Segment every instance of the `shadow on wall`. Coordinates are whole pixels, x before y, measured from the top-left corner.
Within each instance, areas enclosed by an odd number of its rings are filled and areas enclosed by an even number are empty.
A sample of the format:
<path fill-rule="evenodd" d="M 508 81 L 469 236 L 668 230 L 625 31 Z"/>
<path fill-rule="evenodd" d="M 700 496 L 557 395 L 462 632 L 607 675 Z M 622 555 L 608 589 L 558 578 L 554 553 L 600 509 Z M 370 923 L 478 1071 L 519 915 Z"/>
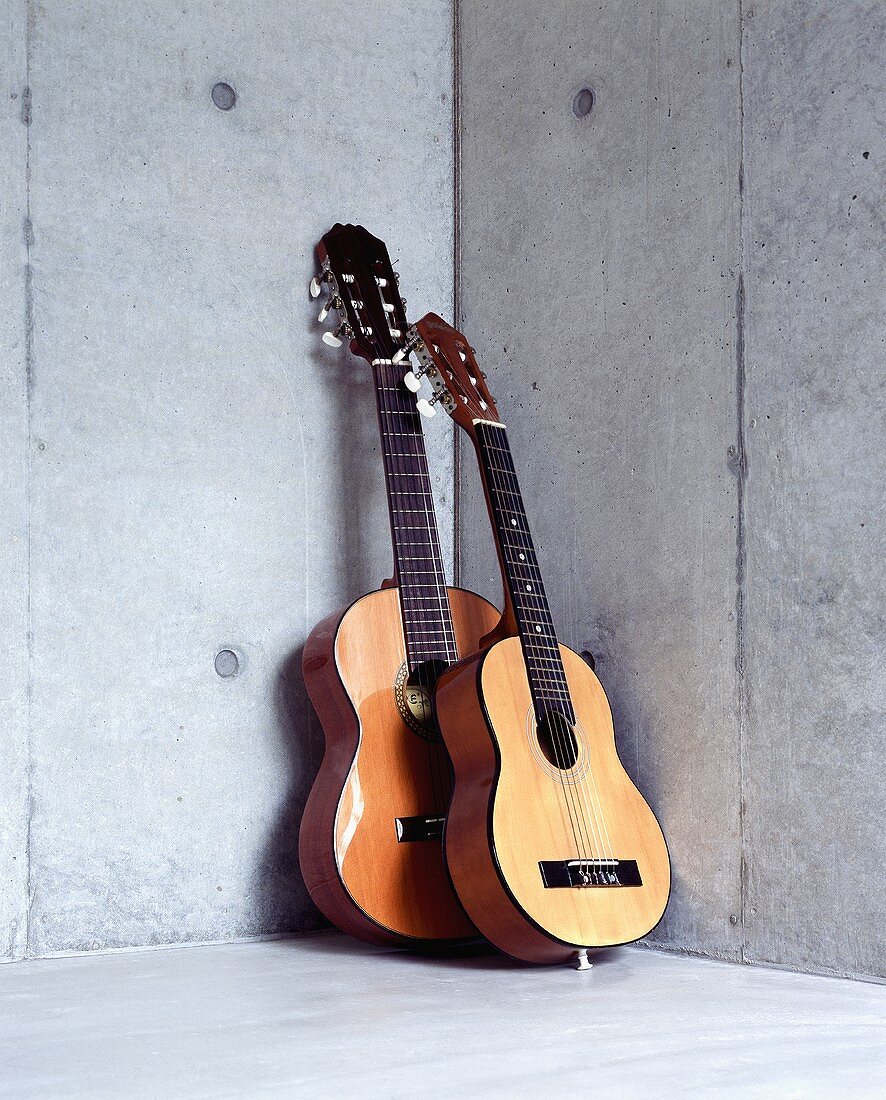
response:
<path fill-rule="evenodd" d="M 298 859 L 299 828 L 307 797 L 316 775 L 323 754 L 323 735 L 307 696 L 301 670 L 304 645 L 291 653 L 279 670 L 275 687 L 275 705 L 278 729 L 288 774 L 286 793 L 279 809 L 277 819 L 267 839 L 260 869 L 260 908 L 263 915 L 263 932 L 272 933 L 308 931 L 325 925 L 325 921 L 311 903 L 301 874 Z"/>
<path fill-rule="evenodd" d="M 310 559 L 317 562 L 317 578 L 309 574 L 304 580 L 322 591 L 343 592 L 342 608 L 380 585 L 378 545 L 386 532 L 386 507 L 375 416 L 375 399 L 370 367 L 344 350 L 334 351 L 320 345 L 310 360 L 310 369 L 320 382 L 318 401 L 329 409 L 328 453 L 319 457 L 338 472 L 330 500 L 308 502 L 336 519 L 323 526 L 330 534 L 328 545 L 319 547 Z M 286 792 L 265 846 L 258 877 L 262 933 L 300 933 L 328 926 L 309 898 L 298 863 L 298 833 L 306 801 L 321 763 L 324 747 L 322 730 L 308 698 L 302 675 L 303 642 L 288 656 L 279 669 L 274 692 L 278 734 L 287 771 Z M 307 632 L 335 608 L 334 596 L 328 606 L 317 606 L 305 626 Z"/>

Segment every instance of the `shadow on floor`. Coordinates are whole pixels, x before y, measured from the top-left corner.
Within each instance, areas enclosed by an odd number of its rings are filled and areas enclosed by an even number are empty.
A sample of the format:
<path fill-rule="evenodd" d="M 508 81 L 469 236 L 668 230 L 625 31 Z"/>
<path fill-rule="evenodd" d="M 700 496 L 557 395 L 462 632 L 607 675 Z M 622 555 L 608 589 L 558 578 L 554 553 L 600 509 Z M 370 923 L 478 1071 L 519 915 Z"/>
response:
<path fill-rule="evenodd" d="M 554 969 L 565 964 L 538 967 L 504 956 L 484 940 L 458 948 L 436 952 L 432 950 L 420 951 L 378 947 L 367 944 L 331 929 L 307 936 L 294 936 L 281 942 L 296 950 L 322 955 L 352 958 L 356 961 L 376 956 L 393 955 L 400 960 L 420 966 L 429 966 L 458 969 L 501 971 L 512 970 L 544 971 Z M 617 961 L 621 953 L 621 948 L 609 948 L 590 953 L 593 966 L 604 966 Z"/>

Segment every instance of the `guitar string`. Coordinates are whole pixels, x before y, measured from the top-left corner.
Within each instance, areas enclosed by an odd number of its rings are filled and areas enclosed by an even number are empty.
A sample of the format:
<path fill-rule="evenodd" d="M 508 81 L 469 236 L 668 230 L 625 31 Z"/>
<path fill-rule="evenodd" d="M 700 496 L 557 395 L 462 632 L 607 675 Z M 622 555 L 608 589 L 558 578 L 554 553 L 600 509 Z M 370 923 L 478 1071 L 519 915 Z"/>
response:
<path fill-rule="evenodd" d="M 489 474 L 490 491 L 498 496 L 499 500 L 491 499 L 495 522 L 498 529 L 502 555 L 506 562 L 513 567 L 509 554 L 510 540 L 504 535 L 516 536 L 517 552 L 528 562 L 528 548 L 524 532 L 512 524 L 510 529 L 505 523 L 505 501 L 501 477 L 506 472 L 498 468 L 490 449 L 491 438 L 487 438 L 487 427 L 492 430 L 491 425 L 479 424 L 477 428 L 484 451 L 484 464 Z M 551 726 L 549 731 L 555 752 L 555 764 L 561 784 L 561 791 L 567 810 L 578 858 L 588 859 L 589 830 L 576 800 L 574 791 L 567 785 L 565 775 L 568 765 L 567 745 L 561 734 Z M 516 580 L 512 571 L 506 568 L 505 576 L 511 590 L 511 598 L 515 614 L 520 614 L 515 589 Z M 533 709 L 536 713 L 536 730 L 538 725 L 537 700 L 533 699 Z M 518 620 L 518 627 L 522 634 L 525 625 Z M 526 650 L 523 646 L 524 663 L 527 658 Z"/>
<path fill-rule="evenodd" d="M 518 555 L 524 563 L 530 562 L 529 547 L 526 537 L 520 528 L 508 527 L 505 522 L 506 502 L 503 495 L 507 492 L 501 480 L 505 473 L 494 460 L 492 450 L 495 446 L 491 438 L 483 441 L 487 443 L 486 465 L 491 476 L 492 490 L 497 492 L 499 501 L 494 509 L 496 513 L 496 523 L 499 529 L 503 556 L 511 566 L 516 567 L 508 553 L 511 548 L 511 539 L 515 540 Z M 568 745 L 554 722 L 549 730 L 564 801 L 569 812 L 578 858 L 588 858 L 589 833 L 578 806 L 574 791 L 567 789 L 565 773 L 568 769 Z M 510 583 L 515 614 L 520 613 L 520 605 L 516 593 L 516 577 L 507 570 L 505 575 Z M 553 721 L 545 706 L 543 715 L 539 715 L 541 699 L 533 698 L 533 711 L 536 715 L 536 732 L 541 719 Z M 519 632 L 524 633 L 524 623 L 518 620 Z M 523 647 L 524 662 L 527 658 L 527 648 Z M 527 663 L 527 676 L 531 673 Z M 505 538 L 507 532 L 512 538 Z"/>
<path fill-rule="evenodd" d="M 455 663 L 459 658 L 451 607 L 444 569 L 425 449 L 425 440 L 420 417 L 402 380 L 404 368 L 400 368 L 400 377 L 396 380 L 400 388 L 401 398 L 406 404 L 413 422 L 413 434 L 420 471 L 419 495 L 428 529 L 431 561 L 433 566 L 437 598 L 440 604 L 441 632 L 445 654 L 444 661 L 447 666 Z M 445 814 L 451 794 L 451 768 L 448 756 L 436 729 L 437 739 L 430 743 L 438 767 L 441 791 L 440 813 Z M 428 667 L 427 697 L 430 705 L 435 687 L 437 670 L 435 664 Z"/>
<path fill-rule="evenodd" d="M 458 652 L 451 607 L 443 562 L 429 473 L 427 466 L 424 435 L 420 416 L 411 400 L 412 395 L 406 390 L 402 380 L 403 368 L 398 382 L 413 423 L 413 439 L 415 443 L 420 474 L 418 494 L 428 530 L 430 557 L 434 572 L 435 594 L 440 606 L 441 638 L 444 650 L 444 663 L 448 666 L 458 662 Z M 441 791 L 440 814 L 446 813 L 451 792 L 451 771 L 449 758 L 440 738 L 439 730 L 435 730 L 438 739 L 429 741 L 438 767 Z M 428 702 L 431 706 L 437 675 L 437 666 L 431 663 L 427 669 L 428 676 L 426 685 Z"/>
<path fill-rule="evenodd" d="M 506 501 L 502 501 L 503 510 L 514 512 L 518 518 L 518 524 L 511 527 L 521 535 L 526 560 L 522 565 L 537 588 L 529 588 L 535 608 L 528 605 L 526 593 L 519 589 L 517 578 L 513 580 L 520 594 L 519 602 L 523 619 L 530 625 L 535 625 L 551 655 L 543 659 L 554 667 L 546 671 L 544 693 L 539 701 L 549 722 L 557 711 L 556 703 L 562 704 L 564 722 L 574 721 L 575 717 L 555 632 L 533 546 L 505 429 L 489 425 L 490 442 L 493 448 L 500 450 L 505 459 L 500 466 L 490 454 L 490 464 L 500 476 L 499 487 L 519 504 L 519 508 L 508 509 Z M 605 816 L 596 786 L 589 745 L 585 742 L 586 768 L 583 776 L 577 763 L 573 769 L 574 782 L 569 784 L 575 788 L 588 836 L 593 832 L 593 844 L 604 858 L 612 856 Z M 566 732 L 560 737 L 562 749 L 561 761 L 572 758 Z M 588 869 L 593 878 L 599 878 L 597 864 L 589 864 Z M 590 773 L 595 789 L 588 787 L 586 777 Z M 537 669 L 540 662 L 537 657 L 530 657 Z M 519 525 L 521 511 L 525 532 Z M 543 695 L 554 696 L 551 701 Z M 575 738 L 576 749 L 580 742 Z"/>
<path fill-rule="evenodd" d="M 601 856 L 615 859 L 605 813 L 599 793 L 589 744 L 586 744 L 587 760 L 587 769 L 580 781 L 580 787 L 586 807 L 593 811 L 593 818 L 599 832 Z M 553 641 L 552 646 L 555 650 L 562 674 L 565 693 L 568 699 L 568 685 L 566 681 L 555 633 L 536 558 L 534 569 L 543 592 L 537 601 L 544 604 L 544 612 L 547 616 Z M 522 507 L 522 495 L 520 494 L 509 443 L 506 437 L 506 430 L 501 429 L 503 445 L 501 449 L 509 461 L 511 468 L 507 473 L 511 478 L 514 492 Z M 587 783 L 587 775 L 591 780 L 591 787 Z M 534 558 L 534 547 L 530 549 Z M 599 821 L 596 819 L 599 810 Z"/>
<path fill-rule="evenodd" d="M 509 460 L 501 468 L 504 492 L 514 498 L 520 507 L 509 510 L 521 512 L 526 534 L 520 527 L 522 545 L 525 550 L 524 567 L 535 584 L 532 594 L 537 608 L 527 606 L 526 593 L 517 586 L 522 617 L 528 625 L 545 626 L 550 637 L 544 635 L 542 645 L 547 645 L 549 655 L 541 658 L 528 654 L 530 661 L 536 665 L 535 679 L 540 680 L 538 665 L 542 659 L 551 665 L 552 669 L 545 669 L 544 684 L 536 684 L 541 691 L 538 702 L 544 716 L 556 731 L 561 748 L 560 758 L 569 772 L 568 761 L 573 760 L 573 776 L 569 781 L 575 799 L 580 806 L 582 821 L 589 846 L 588 856 L 592 856 L 594 848 L 599 850 L 602 840 L 599 824 L 580 784 L 579 776 L 578 751 L 573 758 L 568 739 L 571 731 L 562 731 L 556 717 L 567 723 L 574 722 L 575 717 L 546 599 L 523 502 L 504 429 L 493 429 L 496 441 L 491 444 Z M 526 630 L 534 642 L 532 648 L 540 647 L 539 640 Z M 534 623 L 535 618 L 542 619 L 541 623 Z M 563 680 L 558 683 L 558 671 Z"/>
<path fill-rule="evenodd" d="M 510 488 L 505 490 L 519 502 L 526 528 L 528 559 L 526 566 L 540 590 L 535 596 L 535 602 L 541 605 L 536 612 L 549 630 L 550 638 L 544 638 L 555 657 L 546 658 L 554 667 L 551 677 L 555 688 L 555 700 L 564 703 L 565 719 L 575 718 L 552 620 L 529 531 L 509 444 L 505 429 L 490 427 L 492 432 L 501 434 L 493 444 L 510 462 L 505 462 L 501 472 Z M 584 812 L 592 823 L 595 841 L 602 856 L 612 855 L 603 809 L 600 801 L 587 786 L 585 778 L 576 772 L 575 783 Z M 589 746 L 586 743 L 587 767 L 596 788 Z M 558 670 L 562 677 L 562 688 L 556 683 Z M 589 870 L 592 875 L 598 876 L 593 864 Z M 527 607 L 526 611 L 532 615 L 532 609 Z M 525 600 L 525 594 L 521 594 L 521 599 Z M 545 712 L 550 712 L 545 704 Z"/>
<path fill-rule="evenodd" d="M 406 500 L 392 499 L 391 506 L 398 549 L 398 579 L 404 637 L 407 653 L 407 681 L 413 672 L 413 664 L 417 674 L 418 687 L 427 689 L 425 663 L 419 659 L 421 642 L 416 632 L 414 617 L 416 606 L 410 599 L 410 569 L 418 576 L 414 566 L 407 566 L 402 559 L 425 561 L 428 553 L 405 555 L 400 552 L 405 545 L 414 550 L 419 546 L 419 539 L 406 537 L 407 530 L 411 535 L 414 525 L 407 523 L 408 517 L 417 513 L 410 506 L 416 503 L 413 482 L 419 471 L 409 467 L 409 461 L 418 459 L 417 446 L 409 446 L 409 441 L 416 443 L 414 436 L 405 432 L 396 418 L 404 413 L 404 403 L 397 398 L 400 408 L 393 407 L 387 393 L 398 391 L 390 372 L 379 366 L 388 431 L 396 449 L 392 458 L 397 470 L 399 490 L 393 490 L 405 495 Z M 443 800 L 443 781 L 432 743 L 424 737 L 435 812 L 440 813 Z M 425 617 L 426 628 L 430 628 L 430 615 Z"/>
<path fill-rule="evenodd" d="M 374 366 L 381 422 L 384 457 L 390 471 L 388 487 L 391 494 L 401 491 L 394 487 L 407 485 L 403 461 L 405 446 L 405 436 L 395 431 L 389 401 L 386 393 L 389 380 L 382 364 Z M 411 674 L 411 659 L 408 616 L 404 598 L 404 571 L 401 559 L 402 534 L 398 520 L 397 500 L 391 495 L 390 499 L 391 519 L 394 543 L 398 593 L 406 659 L 406 675 L 403 686 L 404 703 L 408 707 L 406 682 Z M 438 793 L 436 771 L 434 767 L 433 753 L 430 744 L 425 746 L 434 810 L 438 811 L 440 797 Z"/>
<path fill-rule="evenodd" d="M 401 538 L 405 531 L 426 535 L 426 544 L 422 545 L 423 555 L 409 555 L 433 569 L 433 582 L 426 580 L 430 573 L 412 568 L 413 579 L 410 585 L 410 567 L 398 561 L 402 615 L 404 619 L 404 634 L 412 652 L 407 655 L 416 663 L 418 684 L 430 700 L 435 671 L 430 654 L 442 644 L 446 663 L 451 665 L 457 658 L 454 631 L 443 569 L 424 448 L 424 439 L 417 411 L 406 401 L 401 379 L 394 371 L 380 367 L 384 408 L 388 418 L 388 434 L 398 441 L 395 461 L 406 503 L 406 517 L 423 518 L 423 527 L 403 519 L 404 509 L 400 499 L 392 502 L 392 512 L 398 519 L 397 525 L 401 543 L 418 545 L 419 540 Z M 437 742 L 426 738 L 436 812 L 445 812 L 449 784 L 445 773 L 449 771 Z M 429 634 L 418 640 L 414 627 L 416 614 Z M 433 618 L 439 613 L 439 638 L 431 633 Z M 418 607 L 436 601 L 437 608 Z M 429 588 L 434 590 L 432 596 L 421 590 Z M 402 427 L 399 420 L 406 421 L 407 428 Z"/>
<path fill-rule="evenodd" d="M 413 589 L 419 585 L 417 578 L 410 583 L 410 569 L 414 578 L 422 576 L 415 567 L 398 562 L 401 603 L 407 652 L 408 676 L 415 670 L 418 686 L 424 689 L 428 699 L 432 688 L 433 668 L 428 666 L 428 652 L 433 651 L 432 622 L 431 609 L 416 606 L 438 599 L 440 613 L 442 641 L 449 657 L 449 642 L 443 601 L 446 596 L 439 591 L 438 563 L 435 559 L 432 520 L 425 507 L 419 510 L 415 506 L 425 489 L 426 476 L 422 460 L 423 437 L 419 439 L 420 424 L 409 415 L 412 411 L 403 398 L 398 379 L 386 369 L 387 392 L 395 394 L 394 403 L 400 407 L 391 408 L 391 398 L 385 398 L 397 442 L 401 491 L 406 496 L 405 515 L 418 517 L 419 511 L 423 513 L 428 537 L 426 545 L 415 538 L 404 539 L 405 531 L 413 534 L 422 529 L 404 520 L 404 504 L 396 500 L 393 504 L 398 511 L 400 543 L 414 550 L 421 546 L 422 554 L 404 555 L 412 561 L 417 560 L 423 564 L 433 563 L 436 586 L 435 596 L 420 597 Z M 426 744 L 435 811 L 439 815 L 445 810 L 447 784 L 438 746 L 430 738 L 423 738 Z M 410 430 L 405 432 L 395 417 L 406 419 Z M 415 618 L 422 623 L 423 635 L 419 638 Z M 412 461 L 418 469 L 410 467 Z"/>

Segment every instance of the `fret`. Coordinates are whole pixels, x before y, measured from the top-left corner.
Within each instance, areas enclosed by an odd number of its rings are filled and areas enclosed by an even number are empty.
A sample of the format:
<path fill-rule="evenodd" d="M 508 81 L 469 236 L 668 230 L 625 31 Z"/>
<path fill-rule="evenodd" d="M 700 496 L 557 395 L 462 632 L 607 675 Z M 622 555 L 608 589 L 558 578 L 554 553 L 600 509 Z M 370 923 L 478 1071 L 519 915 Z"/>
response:
<path fill-rule="evenodd" d="M 421 636 L 440 637 L 439 632 L 431 629 L 416 629 L 412 632 L 417 636 Z M 451 633 L 448 630 L 447 633 Z"/>

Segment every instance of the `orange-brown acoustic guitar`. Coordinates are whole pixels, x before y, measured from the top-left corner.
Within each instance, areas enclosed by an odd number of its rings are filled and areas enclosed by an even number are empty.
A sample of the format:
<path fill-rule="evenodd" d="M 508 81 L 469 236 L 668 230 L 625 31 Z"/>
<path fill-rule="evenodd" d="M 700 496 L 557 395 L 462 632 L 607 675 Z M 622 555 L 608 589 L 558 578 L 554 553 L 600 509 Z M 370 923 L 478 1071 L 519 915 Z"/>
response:
<path fill-rule="evenodd" d="M 474 650 L 499 617 L 493 606 L 475 594 L 446 586 L 420 418 L 403 378 L 409 363 L 393 361 L 403 349 L 408 323 L 385 245 L 360 226 L 336 225 L 318 247 L 322 268 L 311 289 L 316 297 L 324 287 L 330 292 L 320 320 L 335 309 L 342 321 L 336 331 L 324 333 L 324 342 L 339 346 L 348 337 L 352 352 L 370 361 L 374 380 L 395 562 L 394 579 L 321 622 L 308 637 L 303 656 L 304 681 L 325 733 L 326 751 L 300 827 L 299 850 L 302 873 L 314 903 L 338 927 L 370 942 L 405 945 L 468 939 L 478 935 L 458 903 L 447 876 L 442 851 L 443 823 L 451 792 L 451 766 L 431 715 L 431 689 L 441 670 Z"/>
<path fill-rule="evenodd" d="M 475 924 L 491 942 L 508 954 L 532 962 L 578 961 L 578 969 L 587 968 L 587 949 L 636 941 L 659 922 L 669 897 L 670 869 L 666 843 L 653 813 L 627 775 L 617 755 L 610 707 L 597 677 L 578 655 L 557 641 L 504 426 L 466 339 L 437 316 L 428 314 L 409 332 L 408 347 L 419 359 L 415 375 L 428 377 L 435 396 L 419 401 L 423 410 L 440 401 L 475 444 L 505 586 L 505 612 L 480 652 L 444 672 L 437 682 L 435 701 L 438 722 L 455 768 L 455 788 L 445 833 L 446 859 L 458 895 Z"/>

